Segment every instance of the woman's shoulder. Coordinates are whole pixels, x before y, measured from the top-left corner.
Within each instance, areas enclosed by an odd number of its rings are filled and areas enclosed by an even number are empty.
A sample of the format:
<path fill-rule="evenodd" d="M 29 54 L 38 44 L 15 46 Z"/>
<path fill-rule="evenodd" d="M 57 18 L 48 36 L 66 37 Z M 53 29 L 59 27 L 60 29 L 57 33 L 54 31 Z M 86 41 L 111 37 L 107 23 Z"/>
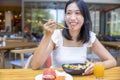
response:
<path fill-rule="evenodd" d="M 90 47 L 92 46 L 92 42 L 93 44 L 96 38 L 96 34 L 94 32 L 90 31 L 90 37 L 89 41 L 85 44 L 85 46 Z"/>
<path fill-rule="evenodd" d="M 90 31 L 90 38 L 92 38 L 96 37 L 96 34 L 92 31 Z"/>
<path fill-rule="evenodd" d="M 61 33 L 61 29 L 56 29 L 53 34 L 52 37 L 52 41 L 56 44 L 58 45 L 61 41 L 62 40 L 61 37 L 62 37 Z"/>
<path fill-rule="evenodd" d="M 90 31 L 90 35 L 97 35 L 92 31 Z"/>
<path fill-rule="evenodd" d="M 93 43 L 94 42 L 96 38 L 96 34 L 94 32 L 90 31 L 90 41 Z"/>

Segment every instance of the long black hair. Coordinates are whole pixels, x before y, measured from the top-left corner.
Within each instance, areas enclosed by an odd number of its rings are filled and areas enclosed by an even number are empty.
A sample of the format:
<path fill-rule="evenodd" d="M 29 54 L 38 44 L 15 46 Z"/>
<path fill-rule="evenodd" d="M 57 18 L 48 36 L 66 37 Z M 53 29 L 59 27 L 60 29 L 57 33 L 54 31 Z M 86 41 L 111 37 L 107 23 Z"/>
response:
<path fill-rule="evenodd" d="M 86 4 L 83 0 L 70 0 L 66 3 L 65 10 L 65 15 L 66 13 L 66 12 L 68 5 L 74 2 L 76 2 L 77 5 L 81 13 L 84 18 L 84 22 L 81 28 L 81 30 L 77 38 L 77 41 L 82 41 L 84 43 L 88 42 L 90 38 L 90 28 L 92 28 L 92 24 L 90 15 L 89 10 Z M 64 28 L 62 32 L 62 34 L 66 39 L 71 40 L 72 40 L 72 36 L 70 34 L 68 29 Z M 65 25 L 64 23 L 65 27 L 68 27 L 65 21 Z"/>

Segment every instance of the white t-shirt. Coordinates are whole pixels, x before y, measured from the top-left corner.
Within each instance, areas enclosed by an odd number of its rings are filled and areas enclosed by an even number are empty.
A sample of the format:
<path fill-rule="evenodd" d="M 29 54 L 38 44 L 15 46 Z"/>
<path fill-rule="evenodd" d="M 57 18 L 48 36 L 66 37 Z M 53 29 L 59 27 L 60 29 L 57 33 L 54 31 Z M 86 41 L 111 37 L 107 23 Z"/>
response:
<path fill-rule="evenodd" d="M 69 63 L 84 63 L 86 61 L 87 53 L 87 47 L 91 47 L 93 42 L 95 41 L 96 37 L 95 33 L 91 32 L 90 33 L 90 38 L 89 42 L 85 43 L 84 43 L 82 47 L 67 47 L 63 46 L 63 39 L 62 34 L 60 30 L 55 30 L 55 31 L 52 36 L 52 39 L 55 44 L 56 44 L 57 48 L 53 51 L 51 55 L 52 57 L 52 66 L 50 67 L 55 68 L 57 68 L 62 66 L 62 64 Z"/>

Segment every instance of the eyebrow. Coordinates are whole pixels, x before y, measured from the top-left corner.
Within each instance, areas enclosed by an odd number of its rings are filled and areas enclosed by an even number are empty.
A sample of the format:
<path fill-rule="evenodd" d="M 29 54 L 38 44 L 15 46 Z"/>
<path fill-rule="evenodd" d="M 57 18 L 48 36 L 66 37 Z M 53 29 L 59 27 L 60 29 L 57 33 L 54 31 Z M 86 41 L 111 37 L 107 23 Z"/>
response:
<path fill-rule="evenodd" d="M 66 10 L 69 11 L 73 11 L 71 10 Z M 81 11 L 79 10 L 74 10 L 77 11 Z"/>

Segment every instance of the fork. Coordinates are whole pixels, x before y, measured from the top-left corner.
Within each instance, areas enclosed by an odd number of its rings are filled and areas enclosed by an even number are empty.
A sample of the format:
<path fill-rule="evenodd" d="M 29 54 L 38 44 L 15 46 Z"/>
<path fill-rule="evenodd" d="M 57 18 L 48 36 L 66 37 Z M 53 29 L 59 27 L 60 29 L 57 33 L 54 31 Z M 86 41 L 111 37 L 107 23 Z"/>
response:
<path fill-rule="evenodd" d="M 57 23 L 57 25 L 58 25 L 66 29 L 70 29 L 66 27 L 65 27 L 62 25 Z M 46 19 L 42 19 L 42 20 L 47 22 L 49 20 Z"/>

